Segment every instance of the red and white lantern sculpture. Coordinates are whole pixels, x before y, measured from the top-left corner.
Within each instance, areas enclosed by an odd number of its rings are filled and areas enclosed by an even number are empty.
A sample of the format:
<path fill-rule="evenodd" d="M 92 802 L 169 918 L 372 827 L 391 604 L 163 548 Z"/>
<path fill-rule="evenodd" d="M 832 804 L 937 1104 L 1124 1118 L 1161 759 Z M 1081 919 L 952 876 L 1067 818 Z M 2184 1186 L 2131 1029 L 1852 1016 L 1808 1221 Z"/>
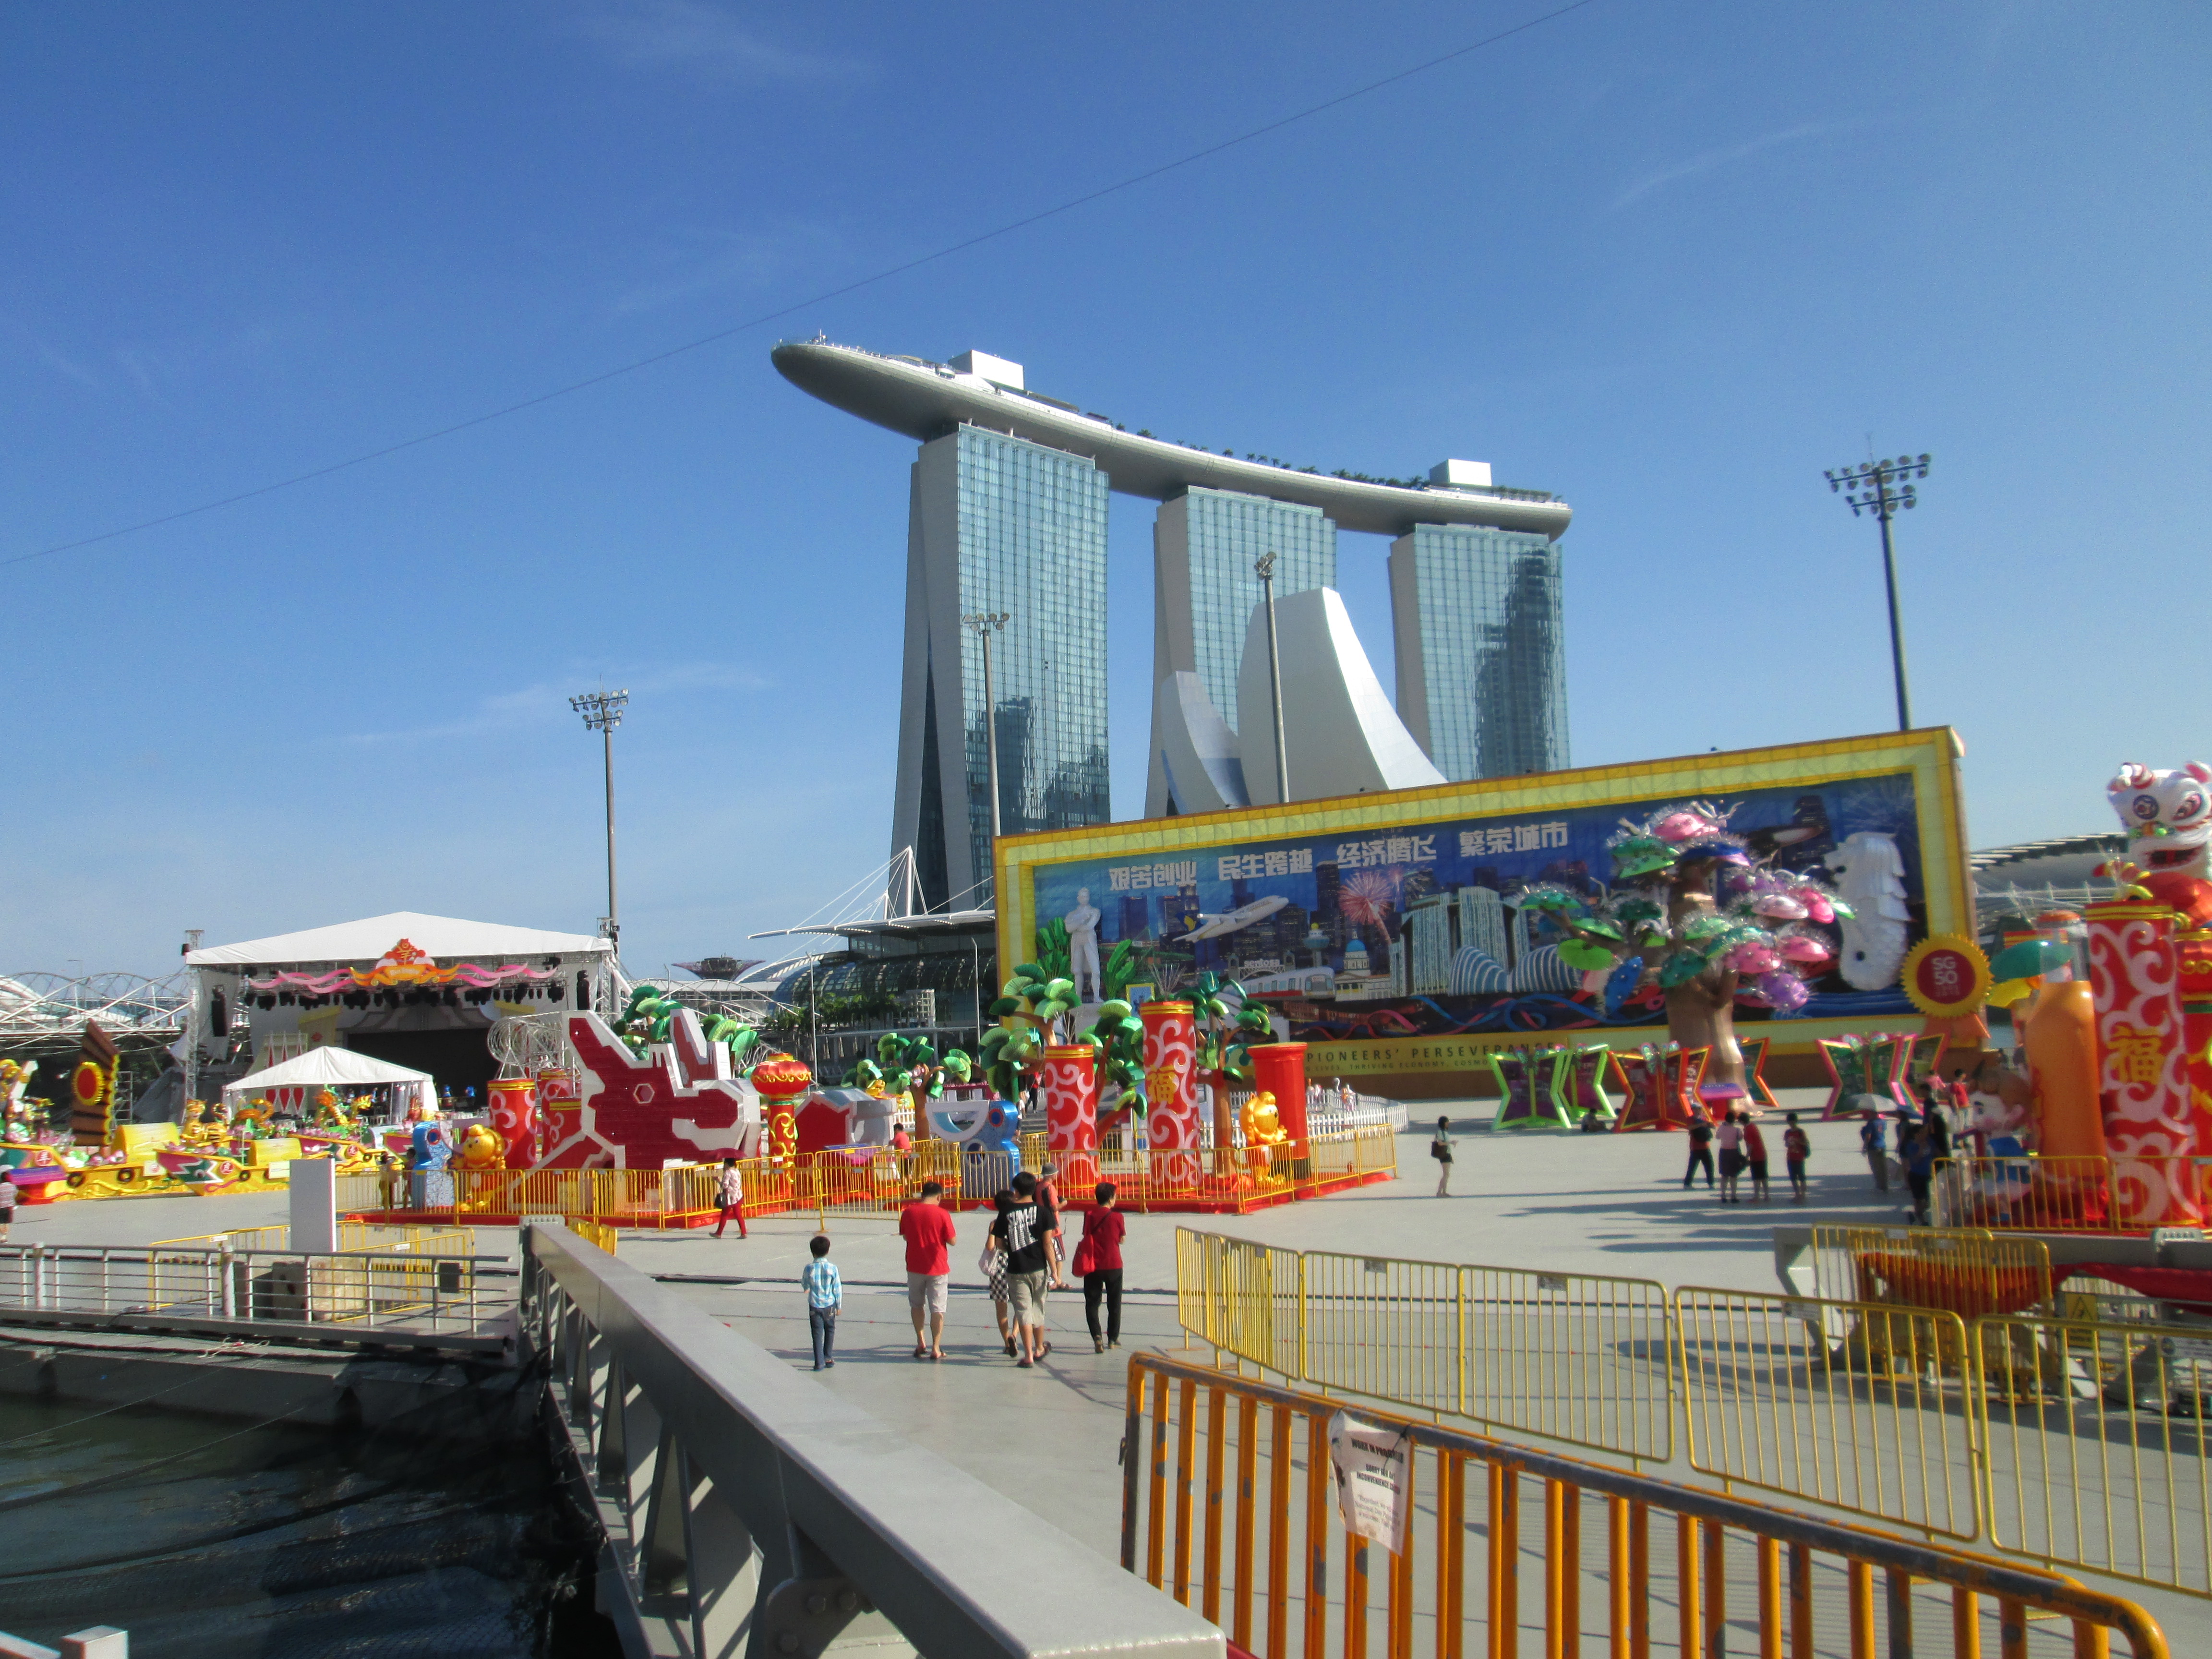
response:
<path fill-rule="evenodd" d="M 489 1124 L 503 1143 L 506 1168 L 522 1170 L 535 1166 L 538 1154 L 537 1085 L 532 1078 L 494 1079 L 489 1085 Z"/>
<path fill-rule="evenodd" d="M 2101 1116 L 2113 1169 L 2115 1218 L 2133 1225 L 2180 1226 L 2202 1224 L 2195 1167 L 2196 1137 L 2185 1040 L 2185 1024 L 2172 913 L 2162 904 L 2136 898 L 2092 904 L 2085 910 L 2100 1059 Z"/>
<path fill-rule="evenodd" d="M 1197 1038 L 1192 1005 L 1184 1001 L 1146 1002 L 1139 1013 L 1145 1029 L 1144 1062 L 1149 1110 L 1146 1125 L 1152 1179 L 1158 1182 L 1195 1187 L 1202 1170 L 1200 1115 L 1195 1094 L 1194 1072 Z"/>
<path fill-rule="evenodd" d="M 1059 1185 L 1064 1194 L 1096 1183 L 1097 1177 L 1096 1051 L 1090 1044 L 1050 1045 L 1044 1049 L 1038 1080 L 1047 1115 L 1046 1147 L 1052 1162 L 1060 1168 Z"/>

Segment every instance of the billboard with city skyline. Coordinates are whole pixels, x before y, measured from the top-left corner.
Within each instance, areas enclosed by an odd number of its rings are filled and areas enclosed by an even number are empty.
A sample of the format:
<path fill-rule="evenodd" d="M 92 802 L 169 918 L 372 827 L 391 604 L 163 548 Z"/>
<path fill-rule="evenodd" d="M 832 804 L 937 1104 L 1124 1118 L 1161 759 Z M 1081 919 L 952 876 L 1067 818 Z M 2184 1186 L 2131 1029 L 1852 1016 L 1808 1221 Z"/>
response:
<path fill-rule="evenodd" d="M 1390 794 L 1010 838 L 1002 854 L 1001 894 L 1021 893 L 1028 934 L 1088 902 L 1098 911 L 1101 951 L 1130 941 L 1133 978 L 1171 992 L 1179 981 L 1209 969 L 1237 979 L 1277 1008 L 1297 1041 L 1364 1044 L 1462 1035 L 1524 1041 L 1536 1033 L 1663 1024 L 1657 997 L 1561 963 L 1545 919 L 1517 902 L 1528 889 L 1548 883 L 1596 896 L 1615 880 L 1607 843 L 1622 823 L 1672 802 L 1698 798 L 1728 809 L 1754 858 L 1812 872 L 1903 904 L 1873 902 L 1859 927 L 1879 959 L 1933 932 L 1969 927 L 1949 733 L 1937 732 L 1490 781 Z M 1917 1022 L 1893 975 L 1859 969 L 1856 984 L 1836 971 L 1816 981 L 1799 1022 Z M 1024 960 L 1031 951 L 1008 939 L 1003 918 L 1002 961 Z M 1101 846 L 1112 830 L 1150 832 Z M 1742 1018 L 1769 1017 L 1747 1005 Z"/>

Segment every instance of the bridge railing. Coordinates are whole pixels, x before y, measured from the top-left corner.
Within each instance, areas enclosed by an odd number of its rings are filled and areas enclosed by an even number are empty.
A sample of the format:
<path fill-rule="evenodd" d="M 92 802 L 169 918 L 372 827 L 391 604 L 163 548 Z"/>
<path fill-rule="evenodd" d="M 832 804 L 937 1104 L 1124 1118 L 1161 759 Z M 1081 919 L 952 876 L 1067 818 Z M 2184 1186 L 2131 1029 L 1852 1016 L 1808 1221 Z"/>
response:
<path fill-rule="evenodd" d="M 1220 1632 L 980 1481 L 888 1430 L 674 1292 L 552 1225 L 531 1224 L 522 1234 L 522 1305 L 526 1330 L 551 1360 L 555 1401 L 611 1544 L 600 1582 L 621 1598 L 616 1612 L 651 1650 L 717 1659 L 749 1653 L 821 1653 L 831 1644 L 904 1640 L 923 1656 L 1018 1656 L 1110 1651 L 1139 1659 L 1222 1659 Z"/>

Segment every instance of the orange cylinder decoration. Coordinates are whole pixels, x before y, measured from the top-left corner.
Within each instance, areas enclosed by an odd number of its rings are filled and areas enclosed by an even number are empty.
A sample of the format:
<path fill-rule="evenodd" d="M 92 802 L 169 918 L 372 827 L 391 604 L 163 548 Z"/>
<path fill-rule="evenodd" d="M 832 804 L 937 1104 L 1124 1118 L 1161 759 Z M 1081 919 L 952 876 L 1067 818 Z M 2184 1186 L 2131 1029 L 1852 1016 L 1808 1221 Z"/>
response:
<path fill-rule="evenodd" d="M 2181 932 L 2175 940 L 2179 965 L 2185 1047 L 2197 1157 L 2212 1157 L 2212 928 L 2197 928 Z"/>
<path fill-rule="evenodd" d="M 2100 1105 L 2106 1139 L 2113 1161 L 2115 1221 L 2124 1225 L 2175 1226 L 2198 1225 L 2203 1218 L 2193 1158 L 2196 1142 L 2184 1042 L 2179 965 L 2173 939 L 2173 914 L 2162 904 L 2124 899 L 2089 905 L 2086 914 L 2100 1068 Z"/>
<path fill-rule="evenodd" d="M 495 1079 L 489 1084 L 489 1122 L 503 1143 L 506 1167 L 511 1170 L 533 1168 L 538 1156 L 537 1091 L 535 1080 L 529 1078 Z"/>
<path fill-rule="evenodd" d="M 1089 1043 L 1046 1047 L 1038 1080 L 1047 1115 L 1046 1146 L 1053 1161 L 1060 1166 L 1060 1187 L 1064 1194 L 1075 1192 L 1097 1181 L 1096 1051 Z"/>
<path fill-rule="evenodd" d="M 778 1159 L 790 1158 L 797 1149 L 796 1108 L 810 1090 L 813 1082 L 811 1068 L 791 1054 L 779 1052 L 768 1055 L 755 1066 L 749 1076 L 761 1099 L 762 1119 L 769 1145 L 769 1155 Z"/>
<path fill-rule="evenodd" d="M 2106 1157 L 2106 1147 L 2099 1102 L 2099 1065 L 2094 1004 L 2089 983 L 2069 980 L 2045 984 L 2021 1029 L 2021 1044 L 2027 1053 L 2038 1125 L 2038 1151 L 2045 1157 Z"/>
<path fill-rule="evenodd" d="M 1273 1093 L 1279 1122 L 1288 1141 L 1302 1143 L 1308 1139 L 1306 1055 L 1307 1045 L 1302 1042 L 1282 1042 L 1254 1046 L 1249 1049 L 1254 1068 L 1255 1089 Z"/>
<path fill-rule="evenodd" d="M 1200 1127 L 1193 1077 L 1197 1038 L 1192 1006 L 1188 1002 L 1153 1000 L 1144 1004 L 1139 1015 L 1145 1029 L 1144 1060 L 1149 1110 L 1146 1129 L 1154 1181 L 1195 1187 L 1200 1174 Z"/>

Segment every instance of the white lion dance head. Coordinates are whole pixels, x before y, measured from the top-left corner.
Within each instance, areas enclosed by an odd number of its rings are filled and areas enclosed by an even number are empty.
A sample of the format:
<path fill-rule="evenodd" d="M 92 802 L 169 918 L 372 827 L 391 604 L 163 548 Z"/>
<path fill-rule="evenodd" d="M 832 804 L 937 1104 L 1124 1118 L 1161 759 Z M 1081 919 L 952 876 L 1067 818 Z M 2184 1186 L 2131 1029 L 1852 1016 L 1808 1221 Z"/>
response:
<path fill-rule="evenodd" d="M 2129 835 L 2128 860 L 2153 874 L 2175 873 L 2208 878 L 2208 843 L 2212 843 L 2212 769 L 2195 762 L 2179 769 L 2158 771 L 2125 762 L 2107 787 L 2107 795 Z"/>

